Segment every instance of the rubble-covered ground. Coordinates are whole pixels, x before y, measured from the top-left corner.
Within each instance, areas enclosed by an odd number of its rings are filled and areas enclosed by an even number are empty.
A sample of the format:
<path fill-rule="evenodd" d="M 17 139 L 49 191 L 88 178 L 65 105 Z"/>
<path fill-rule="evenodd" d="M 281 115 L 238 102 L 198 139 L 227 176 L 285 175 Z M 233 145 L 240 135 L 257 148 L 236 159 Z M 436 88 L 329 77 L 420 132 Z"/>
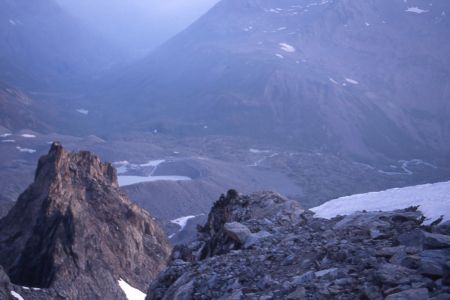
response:
<path fill-rule="evenodd" d="M 438 220 L 430 225 L 423 225 L 424 216 L 415 207 L 389 212 L 361 212 L 328 220 L 314 217 L 312 212 L 302 209 L 297 202 L 288 200 L 274 193 L 259 193 L 244 197 L 232 190 L 216 202 L 209 215 L 207 223 L 199 229 L 198 239 L 187 246 L 179 246 L 174 249 L 170 265 L 149 288 L 147 299 L 390 299 L 450 299 L 450 222 L 440 224 Z"/>

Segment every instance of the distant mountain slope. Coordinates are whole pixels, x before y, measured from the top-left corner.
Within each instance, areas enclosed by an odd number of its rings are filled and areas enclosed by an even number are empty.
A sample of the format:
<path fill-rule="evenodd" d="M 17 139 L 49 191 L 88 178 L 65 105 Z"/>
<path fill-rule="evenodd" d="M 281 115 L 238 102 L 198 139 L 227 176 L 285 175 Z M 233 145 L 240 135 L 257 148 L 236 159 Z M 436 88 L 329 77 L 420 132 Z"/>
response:
<path fill-rule="evenodd" d="M 63 10 L 52 0 L 38 0 L 34 1 L 18 0 L 0 0 L 0 79 L 16 85 L 29 88 L 49 88 L 53 89 L 57 86 L 72 81 L 81 77 L 92 77 L 93 73 L 106 69 L 111 66 L 113 58 L 117 58 L 121 55 L 106 43 L 83 27 L 78 21 Z M 83 78 L 88 83 L 90 78 Z M 70 82 L 71 86 L 76 83 Z"/>
<path fill-rule="evenodd" d="M 448 84 L 450 77 L 450 43 L 448 38 L 450 3 L 442 1 L 359 0 L 223 0 L 193 25 L 158 49 L 145 60 L 111 77 L 111 82 L 103 86 L 94 99 L 103 99 L 105 108 L 113 115 L 119 105 L 122 122 L 140 130 L 153 130 L 181 134 L 198 134 L 213 133 L 251 136 L 316 149 L 321 149 L 368 158 L 381 154 L 396 158 L 448 153 L 450 149 L 450 91 Z"/>
<path fill-rule="evenodd" d="M 442 216 L 444 221 L 450 220 L 450 182 L 443 182 L 441 183 L 427 184 L 401 188 L 390 189 L 385 191 L 354 195 L 331 200 L 318 207 L 311 209 L 319 217 L 328 218 L 332 218 L 339 215 L 347 215 L 359 211 L 389 211 L 411 206 L 418 206 L 426 218 L 428 223 L 436 220 Z"/>
<path fill-rule="evenodd" d="M 19 130 L 25 128 L 42 131 L 48 130 L 49 126 L 36 114 L 41 110 L 34 100 L 28 96 L 25 92 L 16 87 L 10 85 L 0 81 L 0 126 L 7 128 L 10 130 Z"/>

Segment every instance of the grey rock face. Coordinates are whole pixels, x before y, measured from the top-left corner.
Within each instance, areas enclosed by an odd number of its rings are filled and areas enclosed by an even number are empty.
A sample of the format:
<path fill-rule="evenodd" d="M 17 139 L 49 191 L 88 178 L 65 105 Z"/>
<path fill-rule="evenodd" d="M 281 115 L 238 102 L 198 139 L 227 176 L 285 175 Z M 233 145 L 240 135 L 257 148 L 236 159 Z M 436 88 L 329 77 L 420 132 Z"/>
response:
<path fill-rule="evenodd" d="M 48 299 L 55 298 L 51 295 L 72 299 L 124 299 L 124 295 L 118 284 L 118 279 L 123 279 L 131 285 L 142 290 L 165 266 L 170 251 L 170 247 L 164 233 L 150 215 L 126 198 L 119 190 L 115 170 L 110 164 L 102 163 L 98 157 L 88 152 L 68 153 L 58 144 L 54 142 L 48 154 L 40 159 L 33 184 L 20 196 L 16 204 L 5 218 L 0 221 L 0 263 L 8 274 L 14 284 L 42 289 Z"/>
<path fill-rule="evenodd" d="M 209 215 L 206 224 L 200 228 L 198 239 L 190 244 L 175 247 L 168 269 L 159 275 L 156 281 L 149 287 L 147 299 L 170 299 L 179 294 L 188 299 L 386 299 L 440 299 L 450 292 L 448 259 L 450 248 L 445 246 L 445 238 L 431 234 L 431 228 L 421 225 L 423 215 L 414 208 L 389 212 L 377 212 L 361 213 L 329 220 L 314 218 L 312 213 L 304 210 L 274 193 L 259 193 L 244 197 L 233 190 L 216 202 Z M 414 246 L 398 244 L 409 234 L 414 236 L 419 234 L 433 238 L 432 246 L 438 239 L 440 249 L 429 249 L 426 238 L 414 239 Z M 250 245 L 245 246 L 252 235 L 268 233 Z M 373 233 L 375 229 L 384 233 L 374 238 Z"/>

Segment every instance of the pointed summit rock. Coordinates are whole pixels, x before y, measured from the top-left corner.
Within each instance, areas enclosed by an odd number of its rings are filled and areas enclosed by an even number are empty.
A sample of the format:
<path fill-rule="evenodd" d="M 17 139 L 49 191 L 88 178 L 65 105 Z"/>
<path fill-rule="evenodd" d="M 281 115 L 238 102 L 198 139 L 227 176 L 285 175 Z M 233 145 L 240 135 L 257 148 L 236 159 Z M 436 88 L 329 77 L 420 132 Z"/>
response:
<path fill-rule="evenodd" d="M 0 221 L 0 262 L 14 284 L 52 290 L 52 294 L 71 299 L 126 299 L 117 281 L 122 279 L 134 287 L 143 290 L 154 277 L 164 268 L 171 249 L 164 233 L 150 215 L 129 200 L 118 188 L 116 171 L 110 164 L 102 163 L 98 157 L 89 152 L 69 153 L 58 143 L 54 143 L 47 155 L 42 157 L 39 161 L 34 181 L 20 197 L 8 215 Z"/>

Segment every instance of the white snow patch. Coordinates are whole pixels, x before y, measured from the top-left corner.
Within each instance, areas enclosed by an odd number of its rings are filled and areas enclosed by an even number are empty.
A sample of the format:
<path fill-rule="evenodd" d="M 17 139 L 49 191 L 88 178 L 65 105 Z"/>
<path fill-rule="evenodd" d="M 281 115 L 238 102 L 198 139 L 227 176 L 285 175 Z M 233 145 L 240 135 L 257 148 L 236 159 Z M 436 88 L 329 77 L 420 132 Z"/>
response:
<path fill-rule="evenodd" d="M 145 300 L 146 294 L 139 290 L 135 288 L 130 285 L 125 281 L 123 279 L 119 279 L 118 283 L 119 283 L 120 288 L 122 289 L 126 296 L 128 300 Z"/>
<path fill-rule="evenodd" d="M 30 134 L 22 134 L 21 136 L 25 138 L 36 138 L 36 135 Z"/>
<path fill-rule="evenodd" d="M 124 174 L 128 172 L 130 170 L 137 170 L 144 167 L 152 167 L 154 168 L 151 174 L 152 176 L 158 166 L 163 163 L 167 161 L 163 159 L 159 159 L 161 160 L 152 160 L 142 164 L 132 164 L 125 160 L 126 161 L 121 161 L 113 162 L 114 167 L 116 167 L 118 175 L 119 174 Z"/>
<path fill-rule="evenodd" d="M 359 82 L 355 80 L 350 78 L 346 78 L 345 80 L 349 83 L 356 85 L 360 84 L 359 83 Z"/>
<path fill-rule="evenodd" d="M 15 298 L 19 300 L 24 300 L 24 298 L 19 294 L 14 291 L 10 291 L 11 295 Z"/>
<path fill-rule="evenodd" d="M 121 161 L 112 163 L 116 168 L 119 175 L 118 178 L 119 186 L 126 186 L 141 183 L 147 182 L 164 181 L 189 181 L 193 179 L 186 176 L 167 175 L 155 176 L 154 174 L 160 164 L 161 164 L 167 161 L 163 159 L 158 160 L 152 160 L 142 164 L 132 164 L 127 161 Z M 153 167 L 149 175 L 122 175 L 131 170 L 135 171 L 138 170 L 138 171 L 142 168 L 147 168 L 149 167 Z"/>
<path fill-rule="evenodd" d="M 15 143 L 15 140 L 3 140 L 0 142 L 5 143 Z"/>
<path fill-rule="evenodd" d="M 329 76 L 329 81 L 337 85 L 339 84 L 336 80 L 330 77 Z"/>
<path fill-rule="evenodd" d="M 249 152 L 255 154 L 267 153 L 271 153 L 271 151 L 269 150 L 263 150 L 252 148 L 251 149 L 250 147 Z"/>
<path fill-rule="evenodd" d="M 282 50 L 289 53 L 294 53 L 296 50 L 293 46 L 286 43 L 281 43 L 279 44 L 281 49 Z"/>
<path fill-rule="evenodd" d="M 84 115 L 88 115 L 89 113 L 89 111 L 85 109 L 76 109 L 77 112 Z"/>
<path fill-rule="evenodd" d="M 275 56 L 281 59 L 285 58 L 284 57 L 283 55 L 277 53 L 276 55 L 275 53 Z"/>
<path fill-rule="evenodd" d="M 420 14 L 424 13 L 429 12 L 428 10 L 424 10 L 417 7 L 409 7 L 406 11 L 406 12 L 417 13 L 415 14 Z"/>
<path fill-rule="evenodd" d="M 0 135 L 1 138 L 5 138 L 10 136 L 13 134 L 9 133 L 5 133 Z"/>
<path fill-rule="evenodd" d="M 36 150 L 27 148 L 23 148 L 19 146 L 18 146 L 15 148 L 21 152 L 29 153 L 32 154 L 36 152 Z"/>
<path fill-rule="evenodd" d="M 178 231 L 182 231 L 185 227 L 186 226 L 189 219 L 192 219 L 198 216 L 190 215 L 192 216 L 187 216 L 178 218 L 170 221 L 170 222 L 178 225 L 182 228 Z"/>
<path fill-rule="evenodd" d="M 374 192 L 349 196 L 331 200 L 320 206 L 310 209 L 315 212 L 317 217 L 328 218 L 332 218 L 338 215 L 347 215 L 359 211 L 390 211 L 398 209 L 403 209 L 412 206 L 420 206 L 419 208 L 427 219 L 426 222 L 429 223 L 437 219 L 442 215 L 444 216 L 444 221 L 450 220 L 450 181 L 438 183 L 420 185 L 401 188 L 396 188 L 378 192 Z"/>
<path fill-rule="evenodd" d="M 365 21 L 365 26 L 369 27 L 370 25 L 370 23 L 366 22 Z"/>
<path fill-rule="evenodd" d="M 193 180 L 189 177 L 185 176 L 118 176 L 119 187 L 120 186 L 126 186 L 141 183 L 147 182 L 166 181 L 188 181 Z"/>
<path fill-rule="evenodd" d="M 281 13 L 279 12 L 282 11 L 281 9 L 277 8 L 271 8 L 269 9 L 265 9 L 265 12 L 277 13 Z"/>

